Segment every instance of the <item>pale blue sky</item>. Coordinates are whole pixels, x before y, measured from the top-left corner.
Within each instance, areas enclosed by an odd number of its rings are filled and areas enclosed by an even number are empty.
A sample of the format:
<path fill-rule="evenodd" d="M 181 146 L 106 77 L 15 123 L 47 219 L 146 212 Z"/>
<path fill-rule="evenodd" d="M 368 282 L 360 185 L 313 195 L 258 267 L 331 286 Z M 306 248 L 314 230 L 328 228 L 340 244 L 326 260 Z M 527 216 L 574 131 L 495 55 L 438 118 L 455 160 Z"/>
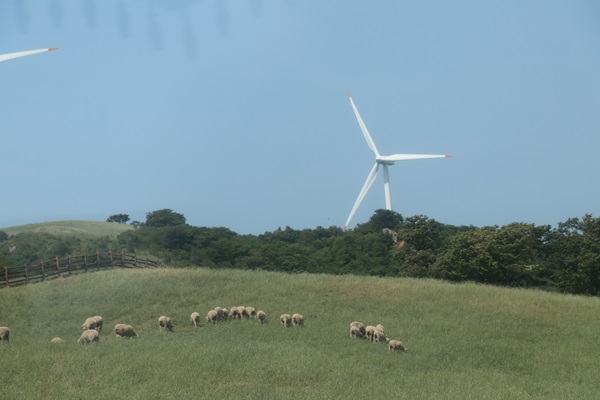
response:
<path fill-rule="evenodd" d="M 596 1 L 463 1 L 183 0 L 0 0 L 0 54 L 53 46 L 61 49 L 0 64 L 1 184 L 0 227 L 67 219 L 102 220 L 123 212 L 142 222 L 147 212 L 167 208 L 183 214 L 194 226 L 225 226 L 237 232 L 257 234 L 287 226 L 298 229 L 343 225 L 374 161 L 345 94 L 349 90 L 381 153 L 415 153 L 454 154 L 454 158 L 400 162 L 390 168 L 394 210 L 405 216 L 421 214 L 452 225 L 504 225 L 515 221 L 549 225 L 589 213 L 600 216 L 600 4 Z M 385 207 L 382 176 L 378 177 L 349 226 L 368 221 L 375 209 Z"/>

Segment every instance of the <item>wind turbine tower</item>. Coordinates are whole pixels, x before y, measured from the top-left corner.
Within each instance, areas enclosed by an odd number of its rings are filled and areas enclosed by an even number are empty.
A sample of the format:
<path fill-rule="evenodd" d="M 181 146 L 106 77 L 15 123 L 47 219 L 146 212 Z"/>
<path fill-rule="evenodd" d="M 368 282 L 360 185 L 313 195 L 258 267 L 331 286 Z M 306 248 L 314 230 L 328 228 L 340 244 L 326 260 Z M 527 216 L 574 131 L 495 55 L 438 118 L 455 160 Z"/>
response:
<path fill-rule="evenodd" d="M 369 147 L 375 156 L 375 163 L 370 172 L 356 200 L 348 218 L 344 226 L 344 231 L 346 230 L 350 222 L 363 199 L 375 180 L 380 164 L 383 168 L 385 200 L 387 210 L 392 210 L 392 205 L 389 174 L 388 167 L 398 161 L 435 158 L 446 158 L 453 157 L 450 155 L 417 154 L 395 154 L 387 156 L 382 156 L 379 152 L 368 131 L 357 109 L 349 92 L 348 97 L 360 127 Z"/>

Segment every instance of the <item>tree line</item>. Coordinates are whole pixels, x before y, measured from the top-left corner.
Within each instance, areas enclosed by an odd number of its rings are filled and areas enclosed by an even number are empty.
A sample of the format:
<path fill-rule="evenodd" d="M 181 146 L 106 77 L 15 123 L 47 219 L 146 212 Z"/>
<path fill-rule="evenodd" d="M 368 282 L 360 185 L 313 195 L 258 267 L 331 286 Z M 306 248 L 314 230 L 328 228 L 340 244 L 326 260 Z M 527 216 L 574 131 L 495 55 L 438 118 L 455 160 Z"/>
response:
<path fill-rule="evenodd" d="M 580 218 L 571 218 L 555 227 L 525 223 L 480 227 L 447 225 L 423 215 L 405 217 L 391 210 L 376 210 L 369 221 L 345 232 L 337 226 L 298 230 L 287 227 L 257 235 L 241 235 L 225 227 L 197 227 L 187 224 L 184 216 L 169 209 L 148 212 L 144 223 L 136 222 L 136 229 L 123 232 L 116 238 L 98 238 L 60 237 L 45 233 L 24 233 L 8 237 L 0 236 L 0 264 L 21 265 L 56 256 L 99 251 L 125 252 L 152 255 L 175 267 L 201 266 L 215 268 L 255 269 L 295 273 L 299 272 L 441 279 L 456 282 L 472 281 L 486 284 L 539 289 L 568 293 L 598 296 L 600 287 L 600 219 L 587 214 Z"/>

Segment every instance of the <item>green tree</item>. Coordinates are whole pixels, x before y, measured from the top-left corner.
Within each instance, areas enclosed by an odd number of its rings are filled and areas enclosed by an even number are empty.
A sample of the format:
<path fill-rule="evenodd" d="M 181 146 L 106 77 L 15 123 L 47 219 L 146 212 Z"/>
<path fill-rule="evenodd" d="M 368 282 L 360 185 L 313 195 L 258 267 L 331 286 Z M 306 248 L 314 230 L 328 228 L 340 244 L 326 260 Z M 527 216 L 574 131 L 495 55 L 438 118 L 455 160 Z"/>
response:
<path fill-rule="evenodd" d="M 186 223 L 186 220 L 183 214 L 177 213 L 170 209 L 164 209 L 155 211 L 146 214 L 146 220 L 145 227 L 161 227 L 182 225 Z"/>
<path fill-rule="evenodd" d="M 591 214 L 587 214 L 582 218 L 572 218 L 560 224 L 551 237 L 550 243 L 551 253 L 549 259 L 549 264 L 554 278 L 558 283 L 561 290 L 569 293 L 595 295 L 600 295 L 600 218 L 593 218 Z"/>
<path fill-rule="evenodd" d="M 130 218 L 128 214 L 114 214 L 116 215 L 109 216 L 106 221 L 107 222 L 114 222 L 122 224 L 124 224 L 128 222 Z"/>

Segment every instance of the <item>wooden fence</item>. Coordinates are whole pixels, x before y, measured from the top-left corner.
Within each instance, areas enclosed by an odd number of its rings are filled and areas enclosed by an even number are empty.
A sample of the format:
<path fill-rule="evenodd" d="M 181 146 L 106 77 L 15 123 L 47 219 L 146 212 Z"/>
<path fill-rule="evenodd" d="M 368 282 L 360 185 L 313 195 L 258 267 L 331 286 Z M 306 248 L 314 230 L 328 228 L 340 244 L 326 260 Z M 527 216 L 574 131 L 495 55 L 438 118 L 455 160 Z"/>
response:
<path fill-rule="evenodd" d="M 43 261 L 36 265 L 27 265 L 15 267 L 0 267 L 2 274 L 0 278 L 0 288 L 37 282 L 56 277 L 63 277 L 82 272 L 95 271 L 99 271 L 103 269 L 120 268 L 152 268 L 163 267 L 162 263 L 146 258 L 139 258 L 134 254 L 119 253 L 115 254 L 111 253 L 97 253 L 93 255 L 69 256 L 63 259 L 55 258 L 47 261 Z"/>

